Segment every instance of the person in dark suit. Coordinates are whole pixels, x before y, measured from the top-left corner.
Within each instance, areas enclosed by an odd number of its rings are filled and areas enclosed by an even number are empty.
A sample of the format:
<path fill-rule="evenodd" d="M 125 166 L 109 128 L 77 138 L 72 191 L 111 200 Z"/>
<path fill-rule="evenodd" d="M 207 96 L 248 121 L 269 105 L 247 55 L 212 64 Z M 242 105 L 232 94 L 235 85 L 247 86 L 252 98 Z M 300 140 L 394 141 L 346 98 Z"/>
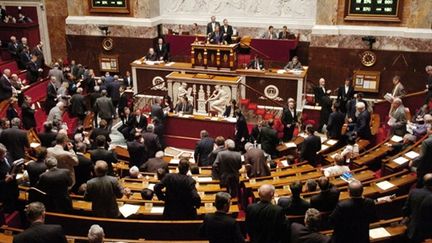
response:
<path fill-rule="evenodd" d="M 143 115 L 141 110 L 140 109 L 136 109 L 134 113 L 134 117 L 132 121 L 132 127 L 140 130 L 145 131 L 148 125 L 147 117 L 144 115 Z"/>
<path fill-rule="evenodd" d="M 72 211 L 72 201 L 69 196 L 68 187 L 72 185 L 73 183 L 68 169 L 63 169 L 57 168 L 57 159 L 53 157 L 48 157 L 45 161 L 47 171 L 40 175 L 40 177 L 36 187 L 37 188 L 45 193 L 45 204 L 48 210 L 54 212 L 59 212 L 64 213 Z"/>
<path fill-rule="evenodd" d="M 290 141 L 293 137 L 294 130 L 296 126 L 297 122 L 297 114 L 295 108 L 295 103 L 294 99 L 290 98 L 288 100 L 288 107 L 284 108 L 282 114 L 281 121 L 284 126 L 284 130 L 283 141 L 286 142 Z"/>
<path fill-rule="evenodd" d="M 196 210 L 201 204 L 201 199 L 197 192 L 195 185 L 196 183 L 192 177 L 186 175 L 189 170 L 189 163 L 187 159 L 181 159 L 178 166 L 179 173 L 170 173 L 164 176 L 160 182 L 154 186 L 154 191 L 158 199 L 165 202 L 164 213 L 163 211 L 164 218 L 172 220 L 180 220 L 195 219 L 197 215 Z M 163 191 L 164 187 L 166 191 Z"/>
<path fill-rule="evenodd" d="M 107 91 L 102 89 L 101 93 L 101 97 L 96 100 L 94 107 L 95 114 L 96 114 L 102 119 L 103 119 L 107 121 L 109 130 L 110 130 L 112 123 L 112 121 L 116 114 L 115 108 L 111 99 L 112 98 L 107 97 Z"/>
<path fill-rule="evenodd" d="M 36 155 L 36 160 L 34 161 L 30 161 L 26 166 L 26 170 L 28 174 L 30 186 L 32 187 L 36 186 L 36 185 L 39 180 L 40 175 L 45 172 L 47 168 L 45 164 L 45 160 L 47 156 L 47 149 L 44 147 L 42 147 L 37 150 Z"/>
<path fill-rule="evenodd" d="M 355 127 L 354 132 L 357 136 L 358 137 L 362 139 L 371 139 L 372 136 L 370 126 L 370 121 L 371 119 L 370 114 L 368 110 L 367 111 L 363 102 L 357 102 L 356 107 L 358 114 Z"/>
<path fill-rule="evenodd" d="M 278 206 L 282 207 L 284 211 L 285 215 L 304 215 L 307 210 L 310 206 L 309 202 L 303 199 L 300 195 L 302 191 L 302 186 L 301 182 L 298 181 L 291 184 L 290 185 L 290 189 L 292 194 L 291 197 L 281 197 L 278 201 Z"/>
<path fill-rule="evenodd" d="M 424 175 L 429 174 L 427 173 L 432 173 L 432 136 L 430 136 L 422 142 L 420 155 L 411 162 L 409 164 L 410 167 L 414 167 L 416 168 L 417 178 L 417 188 L 421 188 L 424 184 L 423 179 Z M 428 134 L 431 134 L 431 128 L 428 128 Z"/>
<path fill-rule="evenodd" d="M 226 19 L 223 20 L 223 24 L 220 28 L 221 33 L 222 31 L 222 36 L 223 42 L 226 42 L 227 44 L 231 44 L 232 42 L 233 29 L 231 25 L 228 24 L 228 20 Z"/>
<path fill-rule="evenodd" d="M 163 160 L 164 152 L 162 151 L 158 151 L 155 156 L 155 158 L 152 158 L 148 160 L 143 164 L 141 165 L 140 170 L 141 171 L 151 173 L 157 173 L 158 169 L 162 169 L 167 173 L 169 172 L 168 167 L 168 163 Z"/>
<path fill-rule="evenodd" d="M 121 85 L 119 80 L 119 76 L 114 74 L 113 81 L 108 84 L 110 85 L 107 85 L 107 89 L 108 95 L 111 99 L 114 107 L 117 108 L 120 98 L 120 89 Z"/>
<path fill-rule="evenodd" d="M 287 26 L 283 26 L 283 30 L 278 34 L 278 39 L 296 39 L 296 35 L 288 31 L 288 30 Z"/>
<path fill-rule="evenodd" d="M 153 124 L 149 124 L 147 127 L 146 131 L 147 132 L 143 133 L 144 143 L 148 153 L 148 158 L 154 158 L 157 151 L 160 151 L 162 148 L 158 137 L 154 132 L 154 126 Z"/>
<path fill-rule="evenodd" d="M 100 135 L 96 137 L 96 144 L 97 148 L 93 150 L 89 151 L 92 162 L 95 164 L 97 161 L 102 160 L 106 162 L 108 167 L 108 175 L 114 175 L 113 169 L 112 167 L 112 163 L 117 163 L 117 156 L 115 152 L 110 150 L 106 150 L 105 147 L 106 141 L 104 135 Z"/>
<path fill-rule="evenodd" d="M 239 171 L 242 165 L 241 162 L 241 156 L 239 152 L 235 151 L 235 144 L 233 140 L 227 139 L 225 142 L 225 148 L 227 149 L 218 153 L 214 163 L 213 168 L 218 175 L 218 178 L 220 178 L 220 186 L 227 189 L 231 196 L 235 198 L 238 194 L 239 186 L 239 175 L 240 175 Z"/>
<path fill-rule="evenodd" d="M 129 107 L 125 107 L 123 116 L 124 114 L 123 124 L 117 129 L 124 137 L 127 141 L 131 141 L 133 138 L 134 133 L 137 131 L 134 126 L 135 122 L 135 115 L 131 114 Z"/>
<path fill-rule="evenodd" d="M 200 136 L 201 138 L 197 143 L 195 147 L 194 156 L 196 163 L 198 163 L 198 166 L 207 166 L 211 165 L 209 159 L 209 154 L 213 151 L 214 147 L 214 139 L 210 137 L 207 131 L 205 130 L 201 130 L 200 132 Z"/>
<path fill-rule="evenodd" d="M 7 49 L 13 59 L 17 60 L 18 56 L 18 47 L 19 45 L 17 41 L 15 36 L 11 36 L 10 39 L 10 41 L 7 46 Z"/>
<path fill-rule="evenodd" d="M 156 118 L 152 120 L 152 122 L 154 126 L 154 132 L 157 136 L 163 150 L 166 148 L 166 145 L 164 137 L 165 131 L 165 127 L 163 123 L 157 118 Z"/>
<path fill-rule="evenodd" d="M 231 104 L 226 106 L 225 110 L 223 114 L 224 117 L 234 117 L 236 116 L 235 111 L 238 110 L 237 101 L 234 99 L 232 99 L 231 102 Z"/>
<path fill-rule="evenodd" d="M 354 98 L 349 101 L 348 102 L 346 106 L 347 110 L 347 112 L 348 122 L 353 124 L 355 123 L 357 119 L 356 114 L 357 111 L 356 106 L 357 103 L 361 102 L 365 104 L 365 108 L 367 111 L 368 106 L 367 102 L 363 99 L 363 93 L 356 93 L 358 94 L 354 94 Z"/>
<path fill-rule="evenodd" d="M 319 86 L 318 86 L 314 88 L 315 100 L 321 107 L 320 116 L 320 121 L 318 131 L 322 131 L 323 126 L 327 124 L 328 122 L 329 116 L 331 112 L 331 107 L 332 103 L 330 98 L 329 96 L 331 92 L 331 90 L 326 90 L 325 85 L 325 80 L 324 78 L 320 78 L 319 82 Z"/>
<path fill-rule="evenodd" d="M 65 236 L 61 225 L 45 224 L 45 206 L 40 202 L 32 202 L 26 206 L 25 212 L 27 217 L 31 224 L 29 228 L 18 234 L 13 236 L 13 243 L 44 243 L 48 242 L 63 243 L 67 243 L 67 240 Z"/>
<path fill-rule="evenodd" d="M 313 208 L 311 208 L 306 211 L 304 222 L 304 225 L 294 222 L 291 224 L 290 231 L 290 243 L 302 243 L 306 242 L 311 243 L 330 243 L 331 238 L 320 233 L 319 232 L 321 221 L 321 216 L 319 211 Z"/>
<path fill-rule="evenodd" d="M 92 130 L 90 135 L 89 137 L 92 145 L 94 146 L 95 144 L 96 138 L 101 135 L 104 136 L 106 143 L 104 146 L 106 147 L 104 148 L 108 148 L 108 143 L 111 142 L 110 133 L 107 126 L 108 126 L 106 120 L 102 119 L 99 123 L 99 127 Z"/>
<path fill-rule="evenodd" d="M 321 212 L 329 212 L 333 211 L 337 204 L 339 200 L 340 191 L 330 183 L 328 178 L 326 177 L 321 177 L 318 179 L 318 183 L 320 190 L 321 190 L 319 194 L 315 195 L 310 198 L 310 204 L 311 208 L 313 208 L 317 209 Z"/>
<path fill-rule="evenodd" d="M 168 53 L 169 53 L 167 44 L 165 44 L 163 38 L 158 38 L 158 42 L 155 48 L 158 60 L 167 62 L 168 60 Z"/>
<path fill-rule="evenodd" d="M 31 61 L 31 55 L 27 46 L 24 46 L 22 51 L 19 54 L 19 68 L 22 70 L 26 69 L 27 64 Z"/>
<path fill-rule="evenodd" d="M 86 105 L 85 98 L 82 94 L 83 90 L 81 87 L 77 89 L 76 92 L 72 97 L 70 101 L 70 114 L 71 112 L 72 116 L 77 117 L 79 118 L 80 122 L 83 122 L 86 116 Z"/>
<path fill-rule="evenodd" d="M 78 158 L 79 163 L 78 165 L 74 167 L 75 173 L 75 183 L 72 189 L 73 192 L 77 194 L 81 194 L 80 187 L 92 178 L 93 170 L 94 166 L 93 163 L 90 158 L 89 158 L 85 155 L 87 151 L 87 145 L 81 142 L 76 145 L 76 154 Z"/>
<path fill-rule="evenodd" d="M 404 216 L 405 217 L 403 221 L 407 224 L 407 229 L 406 233 L 411 242 L 421 242 L 426 238 L 422 235 L 421 214 L 420 209 L 423 202 L 426 198 L 432 196 L 432 174 L 428 173 L 423 176 L 423 188 L 416 188 L 410 191 L 408 196 L 408 200 L 406 201 L 402 211 Z"/>
<path fill-rule="evenodd" d="M 142 166 L 144 162 L 148 161 L 148 157 L 146 148 L 144 144 L 144 140 L 141 133 L 137 132 L 134 135 L 134 141 L 128 142 L 127 143 L 127 148 L 129 155 L 130 159 L 129 162 L 129 166 L 130 168 L 134 166 L 138 167 L 138 168 Z"/>
<path fill-rule="evenodd" d="M 217 192 L 215 202 L 216 212 L 211 214 L 206 214 L 204 218 L 203 223 L 200 227 L 199 232 L 200 236 L 204 238 L 209 240 L 210 243 L 241 243 L 245 242 L 244 238 L 236 221 L 233 217 L 227 215 L 231 204 L 231 197 L 228 193 L 224 192 Z"/>
<path fill-rule="evenodd" d="M 211 23 L 210 21 L 207 25 L 207 35 L 208 35 L 215 31 L 217 25 L 218 26 L 220 27 L 220 24 L 217 20 L 216 22 L 216 18 L 215 16 L 211 16 Z"/>
<path fill-rule="evenodd" d="M 27 73 L 27 79 L 29 82 L 29 84 L 35 83 L 38 79 L 40 74 L 40 67 L 37 62 L 37 58 L 36 56 L 32 56 L 30 62 L 28 62 L 26 67 Z"/>
<path fill-rule="evenodd" d="M 158 61 L 158 58 L 156 53 L 155 52 L 154 48 L 149 48 L 148 53 L 145 55 L 144 60 L 147 61 Z"/>
<path fill-rule="evenodd" d="M 47 86 L 47 94 L 44 106 L 44 109 L 47 115 L 48 115 L 51 109 L 56 106 L 57 102 L 57 91 L 56 84 L 56 79 L 53 75 L 53 77 L 50 77 L 50 81 Z"/>
<path fill-rule="evenodd" d="M 340 108 L 343 113 L 346 113 L 347 111 L 346 106 L 348 102 L 354 98 L 354 89 L 351 83 L 352 83 L 351 78 L 346 78 L 345 81 L 344 85 L 339 87 L 338 90 L 337 101 L 340 105 Z"/>
<path fill-rule="evenodd" d="M 189 102 L 187 97 L 185 95 L 184 97 L 180 97 L 180 102 L 176 104 L 175 111 L 176 113 L 180 113 L 180 112 L 184 114 L 193 114 L 193 105 Z"/>
<path fill-rule="evenodd" d="M 363 191 L 363 187 L 360 181 L 355 180 L 350 182 L 348 187 L 350 199 L 344 200 L 338 203 L 334 211 L 330 214 L 329 219 L 334 229 L 332 237 L 332 242 L 337 243 L 347 243 L 345 242 L 360 243 L 369 242 L 369 224 L 375 221 L 377 217 L 374 201 L 368 198 L 362 198 Z"/>
<path fill-rule="evenodd" d="M 418 235 L 420 236 L 419 238 L 421 241 L 432 238 L 432 222 L 430 216 L 431 214 L 432 216 L 432 196 L 428 196 L 422 203 L 420 206 L 419 211 L 419 216 L 420 214 L 419 221 L 419 230 Z"/>
<path fill-rule="evenodd" d="M 133 79 L 131 75 L 130 71 L 126 71 L 125 76 L 123 78 L 123 85 L 127 87 L 133 87 Z"/>
<path fill-rule="evenodd" d="M 273 185 L 266 184 L 259 187 L 258 193 L 260 198 L 259 202 L 249 205 L 246 209 L 246 216 L 245 220 L 247 233 L 249 234 L 251 243 L 261 243 L 268 242 L 277 243 L 282 242 L 286 235 L 286 228 L 288 223 L 282 208 L 271 203 L 274 195 L 275 189 Z"/>
<path fill-rule="evenodd" d="M 219 136 L 215 138 L 215 147 L 212 152 L 208 155 L 209 159 L 209 164 L 212 165 L 213 165 L 215 160 L 216 160 L 217 154 L 222 151 L 225 150 L 225 139 L 223 136 Z M 214 173 L 212 173 L 214 179 L 219 179 L 218 175 L 217 175 Z"/>
<path fill-rule="evenodd" d="M 9 121 L 12 121 L 12 119 L 17 118 L 19 117 L 17 109 L 17 99 L 13 98 L 12 98 L 8 100 L 9 105 L 6 111 L 6 116 Z"/>
<path fill-rule="evenodd" d="M 254 59 L 252 59 L 249 63 L 247 67 L 248 69 L 263 70 L 265 69 L 264 65 L 264 61 L 256 54 L 254 57 Z"/>
<path fill-rule="evenodd" d="M 235 138 L 236 148 L 241 151 L 244 147 L 244 145 L 249 138 L 249 133 L 246 119 L 241 110 L 236 110 L 235 113 L 237 118 L 235 134 Z"/>
<path fill-rule="evenodd" d="M 14 160 L 11 157 L 8 151 L 4 145 L 0 143 L 0 202 L 2 202 L 4 206 L 4 210 L 7 214 L 13 212 L 16 208 L 18 202 L 18 198 L 19 194 L 17 181 L 16 180 L 16 176 L 17 172 L 13 165 Z"/>
<path fill-rule="evenodd" d="M 21 122 L 19 118 L 14 118 L 11 122 L 11 128 L 9 128 L 3 131 L 0 135 L 0 142 L 4 144 L 9 152 L 12 160 L 14 161 L 25 157 L 25 149 L 30 147 L 29 142 L 27 136 L 27 131 L 26 131 L 19 129 L 19 126 Z"/>
<path fill-rule="evenodd" d="M 41 40 L 32 51 L 32 56 L 35 56 L 36 58 L 36 62 L 38 66 L 39 67 L 43 67 L 45 64 L 44 55 L 42 50 L 43 46 L 43 44 Z"/>
<path fill-rule="evenodd" d="M 318 161 L 317 160 L 317 154 L 321 149 L 321 141 L 320 137 L 315 135 L 315 130 L 312 125 L 307 125 L 305 130 L 308 136 L 305 139 L 302 145 L 302 147 L 300 153 L 300 160 L 303 161 L 309 161 L 307 162 L 313 165 L 316 165 Z"/>
<path fill-rule="evenodd" d="M 129 195 L 131 191 L 127 188 L 123 188 L 118 182 L 117 178 L 107 175 L 109 168 L 108 163 L 102 160 L 98 160 L 95 164 L 94 170 L 96 177 L 86 182 L 86 188 L 84 196 L 84 199 L 92 202 L 92 209 L 94 216 L 100 217 L 115 218 L 120 217 L 120 213 L 117 202 L 116 198 L 121 198 L 124 194 Z"/>
<path fill-rule="evenodd" d="M 22 121 L 24 129 L 28 130 L 36 127 L 35 113 L 35 109 L 32 108 L 32 106 L 31 101 L 32 101 L 30 96 L 24 96 L 24 102 L 22 103 L 21 110 Z"/>
<path fill-rule="evenodd" d="M 265 152 L 273 157 L 277 156 L 277 154 L 276 147 L 279 142 L 279 140 L 277 136 L 277 132 L 273 127 L 273 120 L 270 120 L 266 122 L 265 121 L 260 131 L 259 136 L 258 143 L 260 143 L 262 148 Z"/>
<path fill-rule="evenodd" d="M 129 102 L 128 96 L 125 92 L 125 90 L 126 86 L 121 86 L 119 92 L 120 90 L 120 97 L 118 103 L 118 114 L 123 124 L 124 124 L 125 115 L 124 108 L 128 107 L 128 100 Z"/>
<path fill-rule="evenodd" d="M 248 177 L 250 178 L 266 176 L 270 176 L 271 172 L 269 166 L 267 165 L 267 161 L 263 150 L 258 148 L 255 148 L 252 143 L 246 143 L 245 148 L 246 153 L 244 155 L 244 162 L 246 166 L 247 172 Z"/>
<path fill-rule="evenodd" d="M 41 146 L 46 147 L 46 148 L 54 146 L 57 135 L 57 132 L 52 131 L 53 125 L 51 122 L 44 122 L 43 127 L 44 127 L 44 131 L 40 133 L 38 133 L 38 136 L 41 142 Z"/>
<path fill-rule="evenodd" d="M 336 103 L 332 105 L 332 111 L 334 111 L 330 114 L 326 129 L 328 138 L 335 139 L 340 139 L 341 137 L 342 128 L 345 122 L 345 114 L 340 111 L 340 107 L 339 103 Z"/>
<path fill-rule="evenodd" d="M 10 80 L 11 74 L 11 73 L 10 69 L 4 69 L 3 72 L 3 74 L 0 79 L 0 102 L 4 100 L 6 100 L 12 97 L 12 89 L 13 91 L 12 85 Z"/>
<path fill-rule="evenodd" d="M 157 118 L 161 121 L 163 122 L 165 119 L 165 115 L 163 110 L 160 104 L 161 102 L 159 98 L 155 98 L 154 100 L 154 104 L 151 107 L 151 117 L 154 118 L 156 117 Z"/>

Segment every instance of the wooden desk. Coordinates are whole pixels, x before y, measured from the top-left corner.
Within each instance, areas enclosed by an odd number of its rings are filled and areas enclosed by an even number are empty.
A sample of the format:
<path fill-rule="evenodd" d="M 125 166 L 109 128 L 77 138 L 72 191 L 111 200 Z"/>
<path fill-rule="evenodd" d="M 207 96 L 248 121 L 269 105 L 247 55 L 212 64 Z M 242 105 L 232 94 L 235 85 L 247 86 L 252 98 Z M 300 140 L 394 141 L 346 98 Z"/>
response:
<path fill-rule="evenodd" d="M 236 51 L 238 44 L 223 45 L 221 44 L 209 44 L 202 42 L 195 42 L 191 44 L 191 62 L 193 67 L 197 66 L 219 68 L 227 68 L 232 70 L 237 67 L 237 55 Z"/>

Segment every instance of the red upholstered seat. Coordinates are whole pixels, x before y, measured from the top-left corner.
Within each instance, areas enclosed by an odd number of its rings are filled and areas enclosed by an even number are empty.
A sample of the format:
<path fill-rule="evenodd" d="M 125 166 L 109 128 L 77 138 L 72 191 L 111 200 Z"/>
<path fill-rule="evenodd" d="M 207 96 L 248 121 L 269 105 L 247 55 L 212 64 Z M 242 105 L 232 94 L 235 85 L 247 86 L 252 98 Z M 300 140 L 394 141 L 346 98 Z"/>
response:
<path fill-rule="evenodd" d="M 271 113 L 267 113 L 264 115 L 264 119 L 267 120 L 269 120 L 274 118 L 274 115 Z"/>
<path fill-rule="evenodd" d="M 274 122 L 273 128 L 277 131 L 277 135 L 279 139 L 283 137 L 283 130 L 284 128 L 282 123 L 280 119 L 281 118 L 276 118 L 275 117 Z"/>
<path fill-rule="evenodd" d="M 255 112 L 256 115 L 264 116 L 266 113 L 264 109 L 257 109 Z"/>
<path fill-rule="evenodd" d="M 249 103 L 249 106 L 248 104 L 247 109 L 255 111 L 258 109 L 257 106 L 257 104 L 255 103 Z"/>
<path fill-rule="evenodd" d="M 241 105 L 246 107 L 247 106 L 249 105 L 250 101 L 249 99 L 240 99 L 240 103 Z"/>

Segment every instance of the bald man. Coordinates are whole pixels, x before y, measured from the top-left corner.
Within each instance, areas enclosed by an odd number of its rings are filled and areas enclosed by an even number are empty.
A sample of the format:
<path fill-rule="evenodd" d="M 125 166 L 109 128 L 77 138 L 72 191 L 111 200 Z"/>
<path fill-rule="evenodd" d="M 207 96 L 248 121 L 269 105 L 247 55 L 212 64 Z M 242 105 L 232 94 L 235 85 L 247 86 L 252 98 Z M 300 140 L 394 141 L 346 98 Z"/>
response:
<path fill-rule="evenodd" d="M 376 221 L 376 208 L 373 200 L 363 197 L 363 187 L 360 181 L 355 180 L 355 181 L 350 182 L 348 187 L 350 198 L 339 202 L 334 210 L 329 217 L 330 221 L 334 228 L 332 243 L 344 243 L 348 242 L 355 243 L 360 243 L 369 242 L 369 224 Z"/>
<path fill-rule="evenodd" d="M 246 210 L 246 229 L 250 237 L 250 242 L 254 243 L 263 242 L 271 242 L 275 243 L 282 242 L 285 234 L 288 223 L 286 219 L 282 208 L 271 203 L 274 196 L 275 190 L 274 185 L 264 184 L 258 190 L 260 202 L 249 205 Z"/>

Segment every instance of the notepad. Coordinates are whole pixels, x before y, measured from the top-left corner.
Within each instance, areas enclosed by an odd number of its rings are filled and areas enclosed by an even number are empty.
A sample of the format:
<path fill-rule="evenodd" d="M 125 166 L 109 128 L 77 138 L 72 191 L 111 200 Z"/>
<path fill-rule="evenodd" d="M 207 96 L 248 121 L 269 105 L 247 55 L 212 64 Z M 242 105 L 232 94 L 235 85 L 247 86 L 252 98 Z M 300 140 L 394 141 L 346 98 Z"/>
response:
<path fill-rule="evenodd" d="M 298 146 L 293 142 L 289 142 L 284 144 L 286 145 L 285 146 L 288 148 L 295 148 Z"/>
<path fill-rule="evenodd" d="M 179 161 L 181 160 L 174 158 L 172 159 L 171 159 L 169 163 L 174 164 L 179 164 Z"/>
<path fill-rule="evenodd" d="M 381 227 L 373 229 L 371 229 L 369 230 L 369 234 L 370 238 L 375 239 L 387 237 L 390 237 L 391 235 L 385 228 Z"/>
<path fill-rule="evenodd" d="M 211 182 L 212 180 L 212 178 L 210 177 L 198 177 L 197 180 L 199 182 Z"/>
<path fill-rule="evenodd" d="M 283 74 L 287 72 L 283 69 L 279 69 L 281 70 L 277 70 L 278 75 L 279 74 Z"/>
<path fill-rule="evenodd" d="M 154 191 L 154 188 L 155 184 L 148 184 L 147 187 L 149 189 L 153 191 Z"/>
<path fill-rule="evenodd" d="M 388 181 L 383 181 L 376 184 L 376 187 L 377 185 L 380 189 L 384 190 L 384 191 L 394 187 L 396 186 Z"/>
<path fill-rule="evenodd" d="M 338 141 L 331 139 L 326 142 L 326 143 L 330 145 L 333 145 L 337 143 L 337 142 Z"/>
<path fill-rule="evenodd" d="M 287 160 L 281 160 L 280 163 L 285 167 L 287 167 L 289 165 Z"/>
<path fill-rule="evenodd" d="M 329 148 L 329 146 L 322 144 L 321 146 L 321 150 L 325 150 Z"/>
<path fill-rule="evenodd" d="M 164 207 L 152 207 L 150 211 L 151 214 L 162 214 L 164 210 Z"/>
<path fill-rule="evenodd" d="M 137 214 L 136 213 L 140 207 L 139 205 L 124 204 L 124 205 L 119 208 L 119 210 L 124 217 L 126 218 L 133 214 Z"/>
<path fill-rule="evenodd" d="M 391 141 L 398 143 L 402 141 L 403 139 L 401 136 L 393 135 L 391 139 Z"/>
<path fill-rule="evenodd" d="M 406 164 L 404 163 L 408 162 L 408 159 L 407 159 L 403 157 L 399 157 L 393 160 L 393 161 L 398 164 L 401 165 Z"/>
<path fill-rule="evenodd" d="M 414 151 L 411 151 L 407 153 L 406 152 L 405 156 L 411 159 L 414 159 L 418 157 L 420 155 L 418 153 Z"/>

